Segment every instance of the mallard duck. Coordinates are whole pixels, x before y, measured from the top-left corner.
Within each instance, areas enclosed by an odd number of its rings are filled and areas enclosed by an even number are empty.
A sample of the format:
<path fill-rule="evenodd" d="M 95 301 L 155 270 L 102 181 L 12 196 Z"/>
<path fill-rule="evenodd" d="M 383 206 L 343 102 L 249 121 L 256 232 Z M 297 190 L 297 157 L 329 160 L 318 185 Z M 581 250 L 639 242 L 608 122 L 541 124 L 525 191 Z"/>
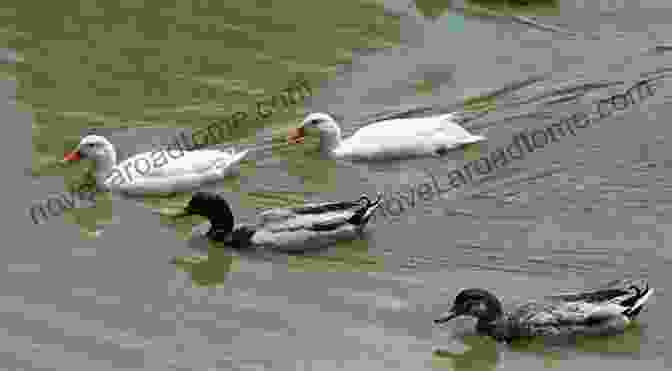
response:
<path fill-rule="evenodd" d="M 300 143 L 304 141 L 307 128 L 317 128 L 320 133 L 320 147 L 322 152 L 336 158 L 375 159 L 397 158 L 423 156 L 441 156 L 451 149 L 486 140 L 484 136 L 470 134 L 467 130 L 456 123 L 456 118 L 454 114 L 446 114 L 428 117 L 416 118 L 402 118 L 380 121 L 361 128 L 349 138 L 342 140 L 340 127 L 332 117 L 325 113 L 312 113 L 305 118 L 298 128 L 292 130 L 287 138 L 289 143 Z"/>
<path fill-rule="evenodd" d="M 219 194 L 203 192 L 196 192 L 185 209 L 173 217 L 179 218 L 190 215 L 199 215 L 209 219 L 211 226 L 206 236 L 214 241 L 219 241 L 236 248 L 267 248 L 288 251 L 295 251 L 324 246 L 325 243 L 356 238 L 367 224 L 375 211 L 381 204 L 382 195 L 374 202 L 364 195 L 358 201 L 332 202 L 308 204 L 299 207 L 274 209 L 259 213 L 256 224 L 241 224 L 234 227 L 234 217 L 228 202 Z"/>
<path fill-rule="evenodd" d="M 231 167 L 242 161 L 248 151 L 244 151 L 237 153 L 232 149 L 228 151 L 212 150 L 184 150 L 180 148 L 164 149 L 160 151 L 140 153 L 129 158 L 117 164 L 117 157 L 115 148 L 105 137 L 94 135 L 88 135 L 82 139 L 76 149 L 64 157 L 63 162 L 77 161 L 83 158 L 88 158 L 94 161 L 96 181 L 98 188 L 130 194 L 161 194 L 187 191 L 198 187 L 207 182 L 218 180 L 229 174 Z"/>
<path fill-rule="evenodd" d="M 512 312 L 504 314 L 500 301 L 491 293 L 482 289 L 467 289 L 460 292 L 455 299 L 452 309 L 433 322 L 440 324 L 462 315 L 472 316 L 478 320 L 476 328 L 479 333 L 491 336 L 497 340 L 509 342 L 516 338 L 527 338 L 540 336 L 608 335 L 622 332 L 638 315 L 654 291 L 646 281 L 619 280 L 611 283 L 605 287 L 588 291 L 548 296 L 545 301 L 529 302 L 519 306 Z"/>

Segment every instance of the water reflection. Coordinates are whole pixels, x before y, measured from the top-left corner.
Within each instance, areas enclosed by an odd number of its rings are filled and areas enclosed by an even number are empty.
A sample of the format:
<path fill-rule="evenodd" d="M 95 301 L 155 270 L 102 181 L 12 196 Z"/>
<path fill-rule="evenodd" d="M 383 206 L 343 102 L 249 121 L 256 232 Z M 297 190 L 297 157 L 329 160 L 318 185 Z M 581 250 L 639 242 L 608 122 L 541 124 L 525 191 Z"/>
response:
<path fill-rule="evenodd" d="M 228 251 L 214 244 L 209 244 L 206 256 L 197 256 L 175 257 L 171 262 L 184 271 L 189 273 L 194 286 L 199 287 L 218 287 L 223 285 L 230 271 L 237 269 L 239 258 L 233 255 Z"/>
<path fill-rule="evenodd" d="M 101 226 L 110 222 L 113 220 L 112 205 L 112 198 L 109 192 L 98 192 L 90 199 L 96 201 L 90 205 L 79 208 L 66 209 L 63 214 L 65 219 L 79 226 L 82 238 L 96 238 L 99 234 Z M 83 175 L 74 176 L 66 181 L 66 188 L 70 194 L 77 192 L 90 192 L 96 190 L 96 181 L 92 170 L 86 169 Z"/>
<path fill-rule="evenodd" d="M 383 257 L 369 255 L 369 242 L 366 237 L 366 231 L 362 239 L 347 241 L 339 241 L 333 246 L 322 251 L 310 252 L 303 254 L 292 254 L 288 256 L 288 268 L 290 271 L 331 272 L 381 272 L 384 270 Z"/>
<path fill-rule="evenodd" d="M 569 341 L 550 340 L 541 338 L 517 340 L 508 345 L 507 350 L 512 352 L 534 354 L 543 358 L 544 368 L 554 368 L 564 359 L 575 359 L 575 353 L 595 354 L 602 358 L 612 356 L 638 358 L 640 353 L 644 329 L 640 324 L 635 323 L 622 334 L 611 336 L 578 337 Z M 497 343 L 490 337 L 470 334 L 458 336 L 460 340 L 467 348 L 466 352 L 455 353 L 444 350 L 434 350 L 432 357 L 432 364 L 434 368 L 454 371 L 461 370 L 495 370 L 500 359 L 497 349 Z"/>
<path fill-rule="evenodd" d="M 637 359 L 641 348 L 643 329 L 638 323 L 635 323 L 622 334 L 611 336 L 606 336 L 578 337 L 565 342 L 551 341 L 543 339 L 525 340 L 516 341 L 510 344 L 510 350 L 523 353 L 533 353 L 543 356 L 545 367 L 550 368 L 557 366 L 562 359 L 570 359 L 574 357 L 573 353 L 595 354 L 602 358 L 613 356 L 628 356 Z"/>
<path fill-rule="evenodd" d="M 304 192 L 331 192 L 335 191 L 337 167 L 337 162 L 321 154 L 319 147 L 320 139 L 318 133 L 311 132 L 305 138 L 305 142 L 299 145 L 293 144 L 286 144 L 286 136 L 277 136 L 273 138 L 273 158 L 282 159 L 287 167 L 287 174 L 300 178 Z M 297 117 L 290 126 L 296 126 L 300 122 L 301 118 Z"/>
<path fill-rule="evenodd" d="M 464 370 L 483 371 L 495 370 L 500 359 L 495 340 L 489 337 L 474 335 L 466 335 L 459 338 L 468 349 L 462 353 L 454 353 L 443 350 L 434 350 L 432 357 L 432 366 L 436 369 L 442 369 L 454 371 Z"/>
<path fill-rule="evenodd" d="M 631 326 L 622 334 L 614 336 L 603 338 L 588 337 L 576 339 L 576 348 L 579 352 L 607 354 L 634 355 L 640 354 L 644 331 L 644 327 L 640 324 L 636 322 Z"/>

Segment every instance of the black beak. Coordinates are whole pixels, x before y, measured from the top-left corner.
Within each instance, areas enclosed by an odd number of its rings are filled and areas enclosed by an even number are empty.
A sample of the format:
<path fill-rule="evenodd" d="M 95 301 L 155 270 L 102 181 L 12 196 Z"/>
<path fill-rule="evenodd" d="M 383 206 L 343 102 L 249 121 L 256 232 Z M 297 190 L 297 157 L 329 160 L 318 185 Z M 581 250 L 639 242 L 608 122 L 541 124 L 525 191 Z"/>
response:
<path fill-rule="evenodd" d="M 436 324 L 441 324 L 449 321 L 459 316 L 454 310 L 450 311 L 442 314 L 440 318 L 434 320 L 435 325 Z"/>

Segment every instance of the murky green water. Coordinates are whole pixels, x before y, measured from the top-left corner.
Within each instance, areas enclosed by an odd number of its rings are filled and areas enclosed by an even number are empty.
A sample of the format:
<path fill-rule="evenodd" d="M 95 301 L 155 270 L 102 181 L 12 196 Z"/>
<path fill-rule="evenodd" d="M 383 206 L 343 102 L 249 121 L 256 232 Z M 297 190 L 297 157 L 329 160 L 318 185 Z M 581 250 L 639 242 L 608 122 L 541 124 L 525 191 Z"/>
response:
<path fill-rule="evenodd" d="M 318 94 L 321 82 L 334 78 L 335 66 L 350 63 L 353 50 L 392 47 L 398 40 L 398 18 L 383 14 L 381 6 L 356 1 L 336 4 L 320 4 L 301 1 L 279 4 L 268 1 L 240 2 L 202 1 L 195 3 L 188 1 L 125 1 L 114 3 L 95 1 L 64 1 L 54 10 L 36 17 L 32 1 L 4 5 L 15 8 L 14 27 L 3 32 L 5 39 L 14 36 L 9 45 L 18 51 L 24 62 L 17 65 L 15 73 L 20 82 L 17 95 L 20 107 L 34 113 L 33 146 L 33 174 L 38 175 L 63 175 L 69 187 L 82 181 L 83 165 L 65 168 L 58 163 L 64 153 L 74 148 L 85 131 L 94 128 L 122 129 L 129 127 L 171 126 L 182 129 L 203 130 L 212 122 L 239 112 L 247 113 L 249 118 L 235 128 L 223 141 L 235 143 L 254 143 L 257 129 L 275 127 L 279 134 L 274 155 L 288 164 L 290 174 L 304 178 L 305 192 L 330 191 L 333 182 L 329 175 L 316 175 L 314 169 L 332 166 L 330 162 L 316 160 L 307 163 L 305 153 L 284 146 L 284 130 L 295 124 L 305 114 L 300 100 L 293 105 L 282 105 L 274 100 L 272 111 L 259 118 L 257 102 L 265 102 L 263 110 L 298 78 L 305 80 L 311 93 Z M 86 236 L 112 218 L 111 198 L 98 194 L 96 208 L 70 211 L 68 218 L 81 225 Z M 229 179 L 223 183 L 227 191 L 240 192 L 246 206 L 285 206 L 305 202 L 302 197 L 293 202 L 267 194 L 245 193 L 237 179 Z M 149 199 L 144 202 L 157 207 L 174 207 L 186 203 L 188 195 L 178 195 L 173 198 Z M 241 177 L 254 174 L 255 163 L 247 162 L 241 166 Z M 173 138 L 168 137 L 160 142 L 171 143 Z M 310 14 L 330 15 L 317 17 Z"/>

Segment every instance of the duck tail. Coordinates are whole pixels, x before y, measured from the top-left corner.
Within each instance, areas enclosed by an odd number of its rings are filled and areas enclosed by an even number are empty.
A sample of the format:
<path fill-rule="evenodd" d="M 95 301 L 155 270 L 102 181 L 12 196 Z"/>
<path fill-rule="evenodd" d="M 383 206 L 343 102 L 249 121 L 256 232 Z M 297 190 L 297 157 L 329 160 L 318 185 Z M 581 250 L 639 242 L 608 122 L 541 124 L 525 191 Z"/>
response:
<path fill-rule="evenodd" d="M 470 134 L 470 135 L 461 140 L 460 139 L 460 143 L 464 145 L 477 143 L 485 141 L 487 141 L 487 139 L 485 136 L 479 135 Z"/>
<path fill-rule="evenodd" d="M 630 286 L 630 288 L 635 290 L 636 294 L 619 304 L 627 308 L 622 314 L 628 317 L 628 318 L 633 319 L 639 314 L 644 307 L 645 303 L 649 300 L 654 291 L 649 285 L 648 282 L 644 282 L 644 284 L 639 286 L 635 285 Z"/>
<path fill-rule="evenodd" d="M 238 152 L 235 152 L 235 149 L 231 148 L 226 152 L 222 151 L 223 152 L 230 156 L 219 160 L 215 163 L 214 167 L 219 170 L 223 172 L 227 171 L 229 168 L 238 164 L 246 157 L 250 150 L 246 150 Z"/>
<path fill-rule="evenodd" d="M 230 149 L 231 157 L 229 161 L 229 166 L 235 165 L 241 162 L 247 155 L 250 151 L 251 150 L 244 150 L 239 152 L 235 152 L 235 149 L 232 148 Z"/>
<path fill-rule="evenodd" d="M 382 197 L 382 193 L 378 193 L 377 201 L 371 202 L 366 196 L 362 196 L 359 201 L 365 201 L 366 205 L 356 212 L 348 221 L 350 223 L 358 226 L 363 227 L 368 223 L 371 217 L 374 213 L 381 205 Z"/>

